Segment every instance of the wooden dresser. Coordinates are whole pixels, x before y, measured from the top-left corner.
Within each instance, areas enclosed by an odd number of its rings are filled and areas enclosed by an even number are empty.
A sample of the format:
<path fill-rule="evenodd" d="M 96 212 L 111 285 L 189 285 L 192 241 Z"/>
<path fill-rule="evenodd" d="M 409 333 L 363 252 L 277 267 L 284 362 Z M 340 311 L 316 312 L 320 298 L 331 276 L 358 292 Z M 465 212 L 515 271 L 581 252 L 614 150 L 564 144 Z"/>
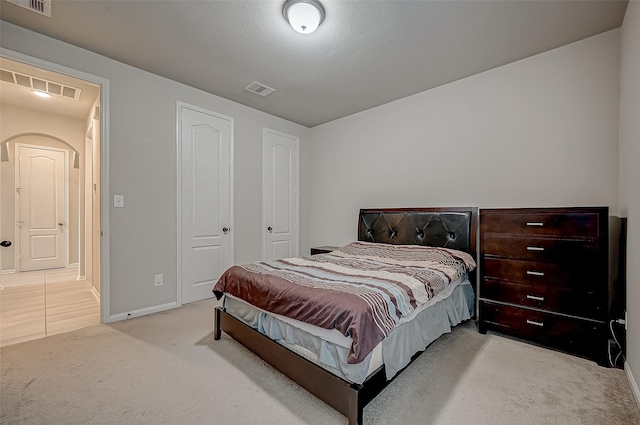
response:
<path fill-rule="evenodd" d="M 592 359 L 603 365 L 607 363 L 608 335 L 608 321 L 612 316 L 611 306 L 617 287 L 617 252 L 619 233 L 619 222 L 609 216 L 608 207 L 581 208 L 511 209 L 486 209 L 480 211 L 480 238 L 479 330 L 483 333 L 490 329 L 533 341 Z"/>

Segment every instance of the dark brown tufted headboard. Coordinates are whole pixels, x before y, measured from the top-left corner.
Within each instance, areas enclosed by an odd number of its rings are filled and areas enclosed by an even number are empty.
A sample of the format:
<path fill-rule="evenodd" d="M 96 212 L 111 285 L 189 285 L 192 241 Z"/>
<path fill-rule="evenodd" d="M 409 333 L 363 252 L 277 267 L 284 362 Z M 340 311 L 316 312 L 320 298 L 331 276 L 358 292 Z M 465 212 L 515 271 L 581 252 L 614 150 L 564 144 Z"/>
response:
<path fill-rule="evenodd" d="M 358 228 L 358 241 L 404 245 L 420 245 L 449 248 L 469 252 L 477 262 L 476 241 L 477 217 L 477 207 L 436 207 L 432 208 L 360 209 Z M 477 269 L 469 273 L 469 279 L 475 286 Z"/>
<path fill-rule="evenodd" d="M 360 209 L 358 228 L 358 240 L 379 243 L 411 245 L 421 245 L 450 248 L 468 252 L 476 259 L 476 241 L 477 207 L 457 207 L 445 208 L 440 207 L 436 208 L 405 208 L 383 209 Z"/>

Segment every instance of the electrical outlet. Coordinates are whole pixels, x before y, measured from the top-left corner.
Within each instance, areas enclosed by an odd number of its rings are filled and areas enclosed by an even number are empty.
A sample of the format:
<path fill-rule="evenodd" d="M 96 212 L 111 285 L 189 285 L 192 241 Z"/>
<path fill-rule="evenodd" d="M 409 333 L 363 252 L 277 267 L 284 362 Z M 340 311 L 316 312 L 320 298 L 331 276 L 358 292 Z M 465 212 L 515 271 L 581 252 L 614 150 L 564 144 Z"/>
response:
<path fill-rule="evenodd" d="M 155 275 L 155 286 L 162 286 L 163 284 L 163 274 L 157 274 L 159 275 Z"/>

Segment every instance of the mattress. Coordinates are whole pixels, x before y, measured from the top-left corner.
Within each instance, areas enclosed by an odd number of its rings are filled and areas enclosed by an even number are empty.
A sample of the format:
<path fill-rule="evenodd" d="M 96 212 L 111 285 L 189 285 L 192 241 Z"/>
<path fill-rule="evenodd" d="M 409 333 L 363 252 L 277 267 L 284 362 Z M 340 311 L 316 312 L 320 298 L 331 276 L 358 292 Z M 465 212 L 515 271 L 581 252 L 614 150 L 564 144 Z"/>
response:
<path fill-rule="evenodd" d="M 334 329 L 326 329 L 262 310 L 226 293 L 223 305 L 227 312 L 276 342 L 335 375 L 352 383 L 361 384 L 384 364 L 387 378 L 391 379 L 394 375 L 408 364 L 414 354 L 425 349 L 428 345 L 443 334 L 451 331 L 451 327 L 471 317 L 474 311 L 475 299 L 472 287 L 466 277 L 450 284 L 433 298 L 406 317 L 401 319 L 387 337 L 374 348 L 362 362 L 353 364 L 347 362 L 348 353 L 353 340 Z"/>

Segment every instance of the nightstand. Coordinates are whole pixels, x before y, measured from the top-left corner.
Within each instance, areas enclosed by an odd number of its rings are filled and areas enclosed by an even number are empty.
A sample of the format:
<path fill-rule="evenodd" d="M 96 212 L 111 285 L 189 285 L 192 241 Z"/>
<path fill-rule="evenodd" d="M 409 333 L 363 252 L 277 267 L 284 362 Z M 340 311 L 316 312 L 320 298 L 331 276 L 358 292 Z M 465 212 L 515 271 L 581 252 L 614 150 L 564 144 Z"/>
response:
<path fill-rule="evenodd" d="M 340 249 L 340 247 L 334 246 L 321 246 L 319 247 L 314 247 L 310 249 L 311 255 L 323 254 L 331 252 Z"/>

